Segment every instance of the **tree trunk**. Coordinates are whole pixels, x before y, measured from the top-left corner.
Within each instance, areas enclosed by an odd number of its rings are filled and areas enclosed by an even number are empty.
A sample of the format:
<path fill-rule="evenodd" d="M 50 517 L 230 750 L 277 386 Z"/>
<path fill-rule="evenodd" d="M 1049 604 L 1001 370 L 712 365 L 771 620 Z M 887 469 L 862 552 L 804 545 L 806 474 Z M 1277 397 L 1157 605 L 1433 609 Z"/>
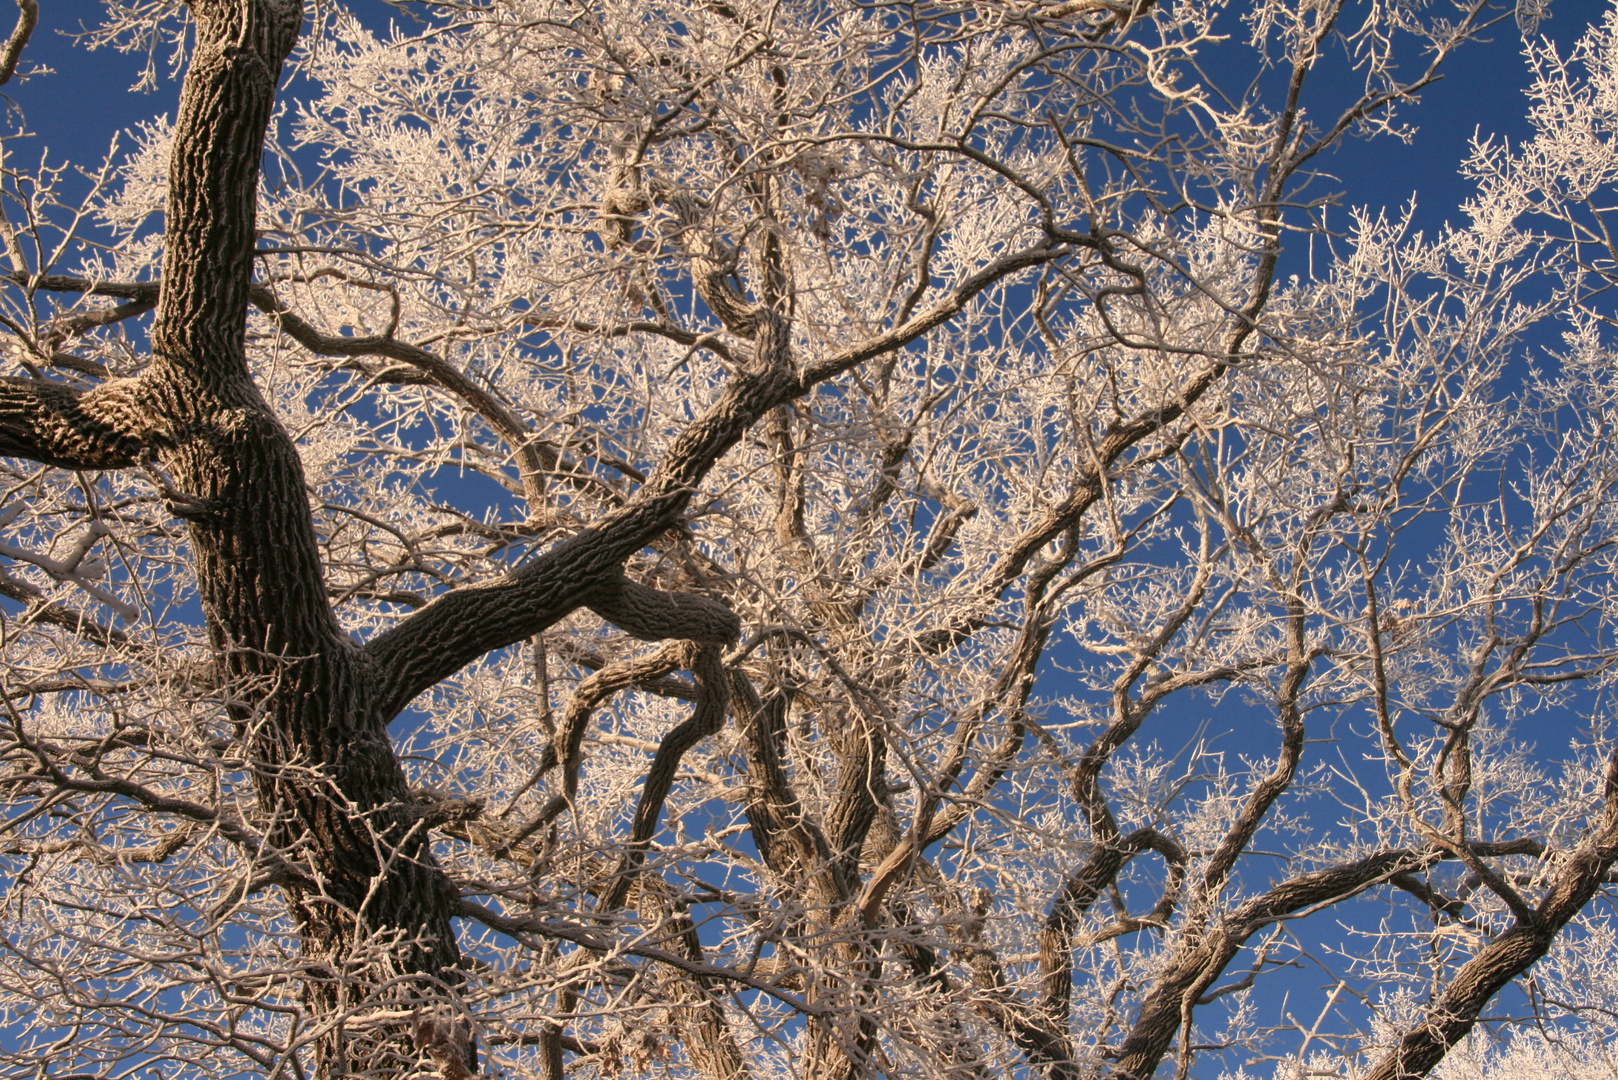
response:
<path fill-rule="evenodd" d="M 161 295 L 152 332 L 154 363 L 137 385 L 144 440 L 173 479 L 175 510 L 189 521 L 200 596 L 219 665 L 237 703 L 235 714 L 255 767 L 259 806 L 269 820 L 271 847 L 296 869 L 282 879 L 306 953 L 322 976 L 307 980 L 306 999 L 316 1025 L 329 1025 L 316 1050 L 316 1076 L 393 1073 L 416 1062 L 419 1048 L 437 1056 L 447 1035 L 429 1032 L 427 1042 L 407 1022 L 365 1023 L 376 987 L 387 987 L 389 1011 L 398 1016 L 401 1004 L 441 998 L 459 960 L 449 916 L 457 896 L 429 854 L 426 829 L 390 746 L 368 663 L 338 625 L 328 604 L 300 459 L 295 446 L 252 381 L 246 360 L 245 327 L 255 242 L 254 221 L 260 155 L 281 66 L 297 38 L 302 9 L 292 0 L 198 0 L 192 5 L 197 47 L 183 86 L 170 171 Z"/>

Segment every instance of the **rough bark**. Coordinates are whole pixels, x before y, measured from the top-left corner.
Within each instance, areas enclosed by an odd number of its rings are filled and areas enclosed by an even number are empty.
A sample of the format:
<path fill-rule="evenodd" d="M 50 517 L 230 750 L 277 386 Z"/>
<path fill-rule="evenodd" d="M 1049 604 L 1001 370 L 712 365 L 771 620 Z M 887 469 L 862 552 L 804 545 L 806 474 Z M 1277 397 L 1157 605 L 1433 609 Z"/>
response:
<path fill-rule="evenodd" d="M 21 457 L 69 469 L 112 469 L 132 466 L 139 461 L 148 431 L 147 414 L 136 399 L 137 385 L 127 381 L 109 384 L 84 394 L 63 385 L 40 380 L 0 378 L 0 455 Z"/>
<path fill-rule="evenodd" d="M 1554 879 L 1553 886 L 1527 919 L 1519 918 L 1509 930 L 1486 945 L 1459 970 L 1420 1022 L 1366 1074 L 1368 1080 L 1406 1080 L 1426 1076 L 1455 1044 L 1469 1033 L 1492 997 L 1547 953 L 1557 936 L 1596 894 L 1618 857 L 1618 756 L 1616 752 L 1607 763 L 1603 816 L 1596 829 L 1577 846 Z"/>
<path fill-rule="evenodd" d="M 309 960 L 324 974 L 306 987 L 308 1006 L 328 1030 L 315 1051 L 320 1077 L 409 1069 L 426 1056 L 446 1074 L 460 1070 L 449 1047 L 464 1045 L 467 1068 L 475 1067 L 476 1047 L 440 1023 L 367 1022 L 370 1009 L 440 999 L 456 984 L 459 956 L 450 920 L 459 897 L 428 851 L 427 811 L 411 796 L 385 726 L 416 695 L 488 651 L 523 640 L 585 604 L 642 640 L 687 639 L 710 647 L 735 641 L 740 624 L 724 606 L 700 597 L 664 593 L 623 578 L 623 560 L 673 525 L 711 465 L 770 409 L 863 360 L 901 347 L 945 320 L 993 281 L 1058 255 L 1050 243 L 1008 254 L 924 312 L 864 343 L 821 361 L 806 380 L 792 368 L 786 319 L 761 304 L 744 311 L 753 355 L 711 408 L 685 430 L 635 496 L 580 535 L 531 561 L 498 585 L 452 592 L 362 648 L 343 634 L 330 608 L 297 448 L 252 380 L 244 347 L 247 310 L 254 303 L 315 351 L 349 353 L 370 346 L 321 336 L 252 282 L 259 159 L 281 67 L 297 38 L 302 10 L 291 0 L 194 0 L 195 49 L 183 86 L 171 160 L 163 266 L 151 336 L 153 362 L 139 379 L 114 381 L 86 394 L 41 379 L 0 381 L 0 453 L 71 468 L 106 469 L 149 463 L 161 472 L 172 510 L 189 524 L 202 606 L 223 679 L 237 687 L 235 715 L 253 754 L 261 810 L 272 823 L 271 843 L 308 866 L 284 885 Z M 645 790 L 635 835 L 649 836 L 680 754 L 722 721 L 727 684 L 714 652 L 705 650 L 697 715 L 670 738 Z M 497 402 L 473 400 L 515 449 L 527 481 L 554 464 Z M 75 288 L 151 304 L 153 286 L 106 287 L 86 282 L 32 281 L 33 288 Z M 453 392 L 466 391 L 429 354 L 404 357 Z M 837 831 L 853 859 L 868 816 L 857 814 Z M 393 1000 L 369 1001 L 370 989 L 384 984 Z"/>
<path fill-rule="evenodd" d="M 1253 934 L 1281 919 L 1317 906 L 1339 902 L 1401 875 L 1419 872 L 1453 856 L 1439 847 L 1392 849 L 1289 879 L 1246 901 L 1211 926 L 1205 934 L 1187 942 L 1171 960 L 1147 996 L 1131 1033 L 1119 1050 L 1113 1075 L 1122 1080 L 1146 1080 L 1153 1075 L 1182 1027 L 1186 1016 L 1224 971 Z M 1535 842 L 1525 840 L 1473 845 L 1475 855 L 1535 854 L 1542 848 Z"/>
<path fill-rule="evenodd" d="M 191 6 L 197 44 L 183 85 L 170 169 L 162 285 L 151 333 L 153 361 L 144 375 L 80 395 L 51 384 L 8 381 L 0 391 L 1 451 L 74 468 L 128 467 L 150 452 L 172 480 L 171 506 L 189 522 L 201 602 L 222 675 L 240 688 L 235 711 L 255 763 L 259 798 L 275 847 L 307 864 L 306 876 L 285 886 L 308 957 L 332 976 L 310 981 L 305 994 L 315 1015 L 332 1024 L 315 1052 L 318 1076 L 415 1061 L 419 1048 L 404 1024 L 368 1026 L 364 1035 L 346 1035 L 338 1014 L 366 1010 L 366 988 L 391 978 L 408 995 L 433 995 L 454 977 L 458 954 L 450 921 L 456 893 L 431 860 L 417 812 L 387 738 L 369 667 L 329 610 L 298 451 L 251 379 L 245 352 L 259 158 L 281 66 L 297 38 L 302 12 L 293 0 L 199 0 Z"/>

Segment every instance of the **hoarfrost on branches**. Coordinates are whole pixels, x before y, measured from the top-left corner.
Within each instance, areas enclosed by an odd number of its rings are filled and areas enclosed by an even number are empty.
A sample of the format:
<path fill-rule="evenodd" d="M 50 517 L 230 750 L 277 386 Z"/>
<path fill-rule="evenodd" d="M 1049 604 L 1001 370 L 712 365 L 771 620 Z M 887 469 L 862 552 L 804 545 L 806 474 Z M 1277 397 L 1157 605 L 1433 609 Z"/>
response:
<path fill-rule="evenodd" d="M 80 175 L 4 141 L 1 325 L 12 371 L 0 384 L 0 783 L 8 922 L 0 957 L 0 1072 L 7 1076 L 702 1076 L 903 1076 L 1474 1075 L 1541 1061 L 1593 1070 L 1612 1014 L 1607 884 L 1618 849 L 1618 759 L 1607 723 L 1618 606 L 1609 198 L 1618 16 L 1565 57 L 1533 43 L 1535 141 L 1477 144 L 1472 224 L 1424 237 L 1400 216 L 1358 210 L 1317 275 L 1288 270 L 1333 203 L 1322 153 L 1356 138 L 1411 138 L 1415 101 L 1457 47 L 1533 6 L 1102 0 L 944 4 L 510 0 L 404 8 L 389 25 L 280 0 L 115 5 L 93 42 L 173 56 L 186 75 L 179 104 Z M 1492 1000 L 1539 1022 L 1499 1043 L 1479 1024 Z M 1525 375 L 1525 336 L 1550 324 L 1566 345 Z M 1311 981 L 1284 1009 L 1254 991 L 1302 968 Z M 283 64 L 303 77 L 277 102 Z"/>

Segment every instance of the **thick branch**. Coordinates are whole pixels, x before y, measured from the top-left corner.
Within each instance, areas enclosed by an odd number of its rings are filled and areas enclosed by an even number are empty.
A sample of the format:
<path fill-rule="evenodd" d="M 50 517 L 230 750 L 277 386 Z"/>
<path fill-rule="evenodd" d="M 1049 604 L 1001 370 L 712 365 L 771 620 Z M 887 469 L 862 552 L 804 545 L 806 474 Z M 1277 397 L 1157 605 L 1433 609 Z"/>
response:
<path fill-rule="evenodd" d="M 181 95 L 169 176 L 161 293 L 151 334 L 156 366 L 186 383 L 263 408 L 246 368 L 243 336 L 255 246 L 255 221 L 260 155 L 282 61 L 295 43 L 302 16 L 301 6 L 292 0 L 193 0 L 196 45 Z"/>
<path fill-rule="evenodd" d="M 371 642 L 367 649 L 391 691 L 385 706 L 390 717 L 415 696 L 486 653 L 524 640 L 600 596 L 611 606 L 622 562 L 676 522 L 709 470 L 770 409 L 804 394 L 810 386 L 835 376 L 868 359 L 900 349 L 952 318 L 976 295 L 1007 276 L 1060 257 L 1067 249 L 1041 245 L 1006 255 L 964 280 L 950 295 L 922 315 L 807 367 L 801 377 L 792 372 L 785 323 L 766 312 L 758 316 L 752 369 L 732 379 L 716 401 L 675 439 L 661 464 L 626 506 L 610 513 L 589 530 L 538 557 L 502 582 L 445 595 Z"/>
<path fill-rule="evenodd" d="M 625 586 L 620 569 L 624 560 L 676 523 L 706 472 L 770 407 L 803 391 L 801 384 L 786 371 L 775 369 L 734 379 L 713 406 L 677 438 L 660 467 L 627 505 L 606 515 L 597 525 L 539 556 L 501 582 L 448 593 L 368 644 L 367 652 L 378 665 L 390 690 L 385 707 L 390 717 L 416 695 L 489 651 L 517 643 L 547 628 L 579 606 L 601 604 L 605 618 L 625 618 L 627 632 L 652 639 L 692 637 L 687 631 L 663 632 L 664 620 L 694 614 L 698 606 L 653 598 L 645 587 Z M 701 614 L 702 625 L 717 629 L 722 621 L 710 607 Z"/>
<path fill-rule="evenodd" d="M 1052 1028 L 1060 1031 L 1068 1022 L 1072 985 L 1073 934 L 1080 920 L 1104 888 L 1115 881 L 1126 865 L 1144 850 L 1157 850 L 1169 867 L 1162 898 L 1149 919 L 1156 923 L 1167 917 L 1177 897 L 1186 862 L 1186 854 L 1176 841 L 1154 829 L 1144 828 L 1131 833 L 1122 843 L 1098 845 L 1078 871 L 1069 877 L 1053 901 L 1040 937 L 1040 961 L 1043 996 L 1042 1007 Z"/>
<path fill-rule="evenodd" d="M 38 6 L 36 0 L 17 0 L 19 11 L 18 20 L 10 37 L 0 55 L 0 85 L 8 82 L 14 75 L 24 49 L 38 23 Z"/>
<path fill-rule="evenodd" d="M 686 1056 L 705 1080 L 745 1080 L 752 1075 L 738 1047 L 720 999 L 715 979 L 702 975 L 680 973 L 672 977 L 667 992 L 679 1005 L 669 1011 L 682 1040 Z M 673 889 L 659 875 L 641 875 L 637 889 L 639 910 L 643 921 L 656 925 L 695 963 L 706 962 L 698 930 L 688 910 L 676 902 Z"/>
<path fill-rule="evenodd" d="M 1225 969 L 1251 935 L 1277 921 L 1353 897 L 1396 876 L 1421 871 L 1454 856 L 1443 848 L 1432 847 L 1383 850 L 1355 861 L 1296 876 L 1239 905 L 1227 918 L 1185 942 L 1163 971 L 1141 1009 L 1134 1026 L 1119 1052 L 1116 1074 L 1121 1080 L 1145 1080 L 1152 1076 L 1183 1024 L 1186 1012 Z M 1543 846 L 1530 840 L 1473 845 L 1473 852 L 1481 857 L 1539 853 Z"/>
<path fill-rule="evenodd" d="M 748 795 L 745 810 L 757 849 L 767 865 L 785 880 L 798 881 L 818 874 L 829 879 L 830 844 L 793 789 L 779 755 L 785 739 L 785 719 L 789 703 L 787 695 L 779 692 L 762 702 L 744 672 L 732 668 L 730 681 L 738 719 L 745 741 L 748 771 Z M 823 882 L 823 890 L 830 896 L 834 891 L 829 880 Z"/>
<path fill-rule="evenodd" d="M 137 400 L 137 383 L 122 379 L 83 393 L 47 380 L 0 379 L 0 454 L 69 469 L 113 469 L 130 467 L 138 463 L 144 444 L 143 434 L 150 429 L 146 411 Z"/>
<path fill-rule="evenodd" d="M 685 754 L 699 742 L 717 732 L 723 725 L 729 697 L 728 681 L 716 646 L 686 645 L 685 662 L 697 677 L 699 697 L 691 716 L 668 733 L 660 744 L 649 769 L 635 811 L 625 853 L 612 883 L 600 904 L 602 910 L 611 910 L 621 905 L 643 856 L 644 848 L 656 831 L 666 799 L 672 789 L 678 768 Z"/>
<path fill-rule="evenodd" d="M 721 603 L 697 594 L 668 592 L 645 586 L 620 576 L 594 592 L 587 602 L 592 611 L 632 636 L 647 641 L 678 639 L 710 644 L 729 645 L 739 637 L 741 626 L 739 618 Z"/>
<path fill-rule="evenodd" d="M 1618 856 L 1618 751 L 1608 760 L 1604 813 L 1598 828 L 1578 845 L 1554 880 L 1553 888 L 1533 912 L 1533 919 L 1517 921 L 1511 929 L 1482 948 L 1456 975 L 1436 1002 L 1429 1007 L 1421 1023 L 1405 1035 L 1367 1074 L 1367 1080 L 1406 1080 L 1427 1075 L 1453 1046 L 1474 1027 L 1483 1009 L 1494 995 L 1545 955 L 1563 928 L 1591 901 Z"/>

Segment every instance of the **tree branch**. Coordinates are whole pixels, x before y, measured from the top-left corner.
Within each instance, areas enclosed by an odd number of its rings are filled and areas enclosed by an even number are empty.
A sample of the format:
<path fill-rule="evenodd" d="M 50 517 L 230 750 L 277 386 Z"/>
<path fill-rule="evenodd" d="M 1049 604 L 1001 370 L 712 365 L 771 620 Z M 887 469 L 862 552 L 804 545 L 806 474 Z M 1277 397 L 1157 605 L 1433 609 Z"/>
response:
<path fill-rule="evenodd" d="M 1253 933 L 1275 922 L 1324 905 L 1338 903 L 1397 876 L 1422 871 L 1454 855 L 1439 846 L 1382 850 L 1348 863 L 1298 875 L 1246 901 L 1204 933 L 1188 939 L 1168 963 L 1141 1008 L 1135 1024 L 1119 1052 L 1117 1074 L 1120 1080 L 1144 1080 L 1152 1076 L 1182 1025 L 1187 1002 L 1192 1004 L 1218 978 Z M 1474 852 L 1481 856 L 1536 854 L 1544 849 L 1537 841 L 1527 839 L 1474 845 Z"/>
<path fill-rule="evenodd" d="M 580 606 L 601 604 L 603 617 L 626 620 L 625 630 L 643 639 L 694 638 L 685 620 L 694 618 L 700 632 L 734 636 L 734 624 L 719 614 L 715 601 L 676 600 L 625 580 L 620 569 L 624 560 L 675 523 L 708 470 L 771 407 L 803 391 L 803 385 L 779 366 L 733 379 L 713 405 L 677 437 L 660 466 L 626 506 L 609 513 L 593 527 L 537 557 L 502 581 L 446 594 L 369 643 L 365 652 L 383 675 L 385 716 L 391 717 L 418 694 L 482 655 L 538 634 Z"/>
<path fill-rule="evenodd" d="M 537 511 L 544 501 L 543 474 L 558 468 L 560 457 L 556 449 L 537 439 L 516 413 L 440 356 L 420 347 L 388 336 L 349 337 L 323 334 L 306 320 L 293 313 L 265 284 L 254 284 L 249 292 L 253 305 L 270 316 L 279 328 L 315 355 L 355 357 L 371 355 L 397 360 L 423 373 L 434 384 L 458 398 L 491 425 L 515 454 L 531 513 Z M 616 502 L 618 493 L 608 488 L 608 495 Z"/>
<path fill-rule="evenodd" d="M 46 600 L 44 592 L 28 582 L 0 571 L 0 595 L 26 605 L 25 622 L 42 622 L 60 627 L 104 647 L 127 644 L 129 636 L 123 631 L 97 622 L 85 614 L 69 607 Z"/>
<path fill-rule="evenodd" d="M 589 951 L 604 956 L 635 956 L 663 963 L 689 974 L 730 982 L 765 994 L 798 1012 L 813 1017 L 829 1016 L 832 1008 L 815 1004 L 770 983 L 733 969 L 693 960 L 671 951 L 642 944 L 615 941 L 586 926 L 542 918 L 514 918 L 502 915 L 476 902 L 462 899 L 455 913 L 461 917 L 473 919 L 498 932 L 514 936 L 531 934 L 569 942 Z"/>
<path fill-rule="evenodd" d="M 563 767 L 562 788 L 533 819 L 500 845 L 499 853 L 504 854 L 555 818 L 571 801 L 576 793 L 581 747 L 588 721 L 595 708 L 615 693 L 649 680 L 663 678 L 679 666 L 684 651 L 680 643 L 670 643 L 650 654 L 605 666 L 580 683 L 568 704 L 553 739 L 543 752 L 539 766 L 526 782 L 512 795 L 502 818 L 524 793 L 558 765 Z"/>
<path fill-rule="evenodd" d="M 1487 1004 L 1497 992 L 1526 971 L 1548 952 L 1560 931 L 1592 900 L 1618 856 L 1618 751 L 1613 752 L 1607 764 L 1603 815 L 1598 827 L 1575 848 L 1531 918 L 1518 920 L 1508 931 L 1485 946 L 1457 972 L 1438 1000 L 1429 1006 L 1423 1019 L 1377 1062 L 1365 1080 L 1406 1080 L 1427 1075 L 1452 1047 L 1472 1029 Z M 1482 845 L 1473 845 L 1473 854 L 1483 854 Z"/>
<path fill-rule="evenodd" d="M 1040 960 L 1043 1009 L 1049 1024 L 1058 1031 L 1067 1026 L 1072 987 L 1072 937 L 1081 916 L 1086 912 L 1104 887 L 1116 880 L 1118 874 L 1137 855 L 1146 850 L 1156 850 L 1169 866 L 1163 894 L 1152 915 L 1160 919 L 1166 918 L 1175 901 L 1185 873 L 1186 854 L 1176 841 L 1154 829 L 1144 828 L 1131 833 L 1121 843 L 1098 845 L 1082 867 L 1069 877 L 1053 901 L 1040 936 Z"/>
<path fill-rule="evenodd" d="M 150 426 L 148 412 L 139 399 L 137 382 L 121 379 L 83 393 L 59 383 L 39 380 L 0 378 L 0 455 L 22 458 L 62 468 L 96 470 L 126 468 L 138 464 Z"/>
<path fill-rule="evenodd" d="M 655 832 L 665 803 L 684 755 L 700 741 L 717 732 L 723 725 L 729 697 L 727 678 L 716 645 L 688 645 L 682 646 L 683 660 L 696 676 L 700 692 L 691 716 L 671 730 L 661 742 L 646 776 L 634 815 L 625 853 L 610 885 L 598 906 L 600 910 L 609 911 L 621 905 L 642 859 L 645 847 Z"/>
<path fill-rule="evenodd" d="M 24 49 L 37 25 L 38 17 L 38 6 L 36 0 L 17 0 L 19 11 L 18 20 L 0 56 L 0 86 L 9 81 L 14 75 Z"/>

